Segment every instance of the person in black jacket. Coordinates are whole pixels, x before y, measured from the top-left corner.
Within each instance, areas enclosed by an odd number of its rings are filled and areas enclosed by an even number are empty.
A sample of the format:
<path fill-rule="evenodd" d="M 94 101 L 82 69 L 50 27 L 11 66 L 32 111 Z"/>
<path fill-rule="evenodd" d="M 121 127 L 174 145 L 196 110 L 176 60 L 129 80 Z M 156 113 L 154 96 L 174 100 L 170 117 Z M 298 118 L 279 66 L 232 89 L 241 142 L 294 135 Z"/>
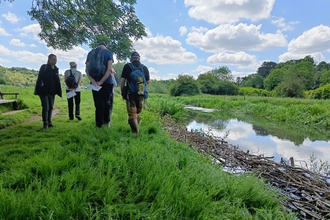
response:
<path fill-rule="evenodd" d="M 43 129 L 45 130 L 53 126 L 51 118 L 52 118 L 52 112 L 54 104 L 55 98 L 55 94 L 62 98 L 62 93 L 59 75 L 59 70 L 56 65 L 57 61 L 57 56 L 51 53 L 48 57 L 48 62 L 40 67 L 38 76 L 35 88 L 35 95 L 38 95 L 40 98 L 42 107 L 42 111 Z"/>

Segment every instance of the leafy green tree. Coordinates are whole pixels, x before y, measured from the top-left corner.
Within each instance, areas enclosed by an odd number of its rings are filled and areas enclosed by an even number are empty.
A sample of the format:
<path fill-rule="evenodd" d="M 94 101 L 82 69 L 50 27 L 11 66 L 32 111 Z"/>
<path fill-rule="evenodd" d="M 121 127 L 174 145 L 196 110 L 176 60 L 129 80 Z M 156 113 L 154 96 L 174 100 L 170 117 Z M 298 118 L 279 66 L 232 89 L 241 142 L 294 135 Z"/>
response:
<path fill-rule="evenodd" d="M 325 72 L 321 75 L 320 79 L 321 85 L 321 86 L 325 85 L 329 83 L 330 83 L 330 70 L 329 70 Z"/>
<path fill-rule="evenodd" d="M 277 63 L 270 61 L 264 61 L 261 67 L 258 68 L 257 73 L 258 74 L 264 78 L 265 78 L 269 75 L 271 70 L 275 68 L 277 65 Z"/>
<path fill-rule="evenodd" d="M 37 20 L 41 27 L 41 32 L 37 35 L 47 43 L 47 45 L 56 49 L 68 50 L 77 45 L 86 44 L 93 48 L 100 42 L 104 41 L 108 43 L 108 47 L 116 54 L 118 59 L 122 60 L 128 57 L 133 49 L 132 39 L 136 40 L 146 36 L 145 27 L 136 16 L 134 6 L 137 0 L 120 0 L 116 1 L 104 0 L 90 1 L 92 0 L 58 0 L 54 1 L 46 0 L 33 0 L 30 11 L 27 12 L 32 20 Z M 7 1 L 12 2 L 15 0 L 8 0 Z"/>
<path fill-rule="evenodd" d="M 220 95 L 238 95 L 239 88 L 238 85 L 237 86 L 234 82 L 224 81 L 220 81 L 218 88 L 218 90 L 217 94 Z"/>
<path fill-rule="evenodd" d="M 199 94 L 200 92 L 197 81 L 191 76 L 187 75 L 180 74 L 174 84 L 171 85 L 169 89 L 170 91 L 170 95 L 173 96 L 179 96 L 186 95 L 190 96 Z"/>
<path fill-rule="evenodd" d="M 283 79 L 279 85 L 275 88 L 275 92 L 278 96 L 285 97 L 290 97 L 303 98 L 304 96 L 304 83 L 301 81 L 304 81 L 300 78 L 296 78 L 295 74 L 288 74 L 284 76 Z"/>
<path fill-rule="evenodd" d="M 264 81 L 264 88 L 269 91 L 273 90 L 276 86 L 280 84 L 285 73 L 283 69 L 278 69 L 276 68 L 272 70 L 271 71 L 269 75 Z"/>
<path fill-rule="evenodd" d="M 291 68 L 290 71 L 292 71 L 293 76 L 296 80 L 300 79 L 300 81 L 302 84 L 304 89 L 307 90 L 314 89 L 315 87 L 315 81 L 316 77 L 314 65 L 314 62 L 311 62 L 311 61 L 308 56 L 301 62 L 300 62 L 293 67 L 295 68 Z"/>
<path fill-rule="evenodd" d="M 261 75 L 257 74 L 251 74 L 249 75 L 245 78 L 241 84 L 241 87 L 250 87 L 262 89 L 264 88 L 264 79 Z"/>
<path fill-rule="evenodd" d="M 231 71 L 228 67 L 224 66 L 217 68 L 212 70 L 206 73 L 210 73 L 216 77 L 217 79 L 225 81 L 234 81 L 234 77 L 232 75 Z"/>
<path fill-rule="evenodd" d="M 218 89 L 219 81 L 215 75 L 211 73 L 204 73 L 206 74 L 201 74 L 199 75 L 197 80 L 201 90 L 201 92 L 208 94 L 216 94 Z"/>
<path fill-rule="evenodd" d="M 316 88 L 317 88 L 326 84 L 330 82 L 330 76 L 329 73 L 327 73 L 330 69 L 330 64 L 325 62 L 326 61 L 321 61 L 316 67 L 316 81 L 315 79 Z M 328 77 L 329 79 L 327 79 Z"/>

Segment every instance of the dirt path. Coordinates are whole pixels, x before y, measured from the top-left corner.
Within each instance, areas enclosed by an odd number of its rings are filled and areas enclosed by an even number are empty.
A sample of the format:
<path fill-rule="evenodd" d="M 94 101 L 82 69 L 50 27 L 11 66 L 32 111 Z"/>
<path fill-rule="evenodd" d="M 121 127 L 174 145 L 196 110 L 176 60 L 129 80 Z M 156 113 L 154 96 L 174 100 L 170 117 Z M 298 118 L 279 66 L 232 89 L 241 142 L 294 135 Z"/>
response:
<path fill-rule="evenodd" d="M 34 115 L 36 116 L 32 116 L 28 122 L 28 123 L 36 121 L 40 121 L 42 120 L 42 116 L 40 115 Z M 14 111 L 10 111 L 2 113 L 2 115 L 9 115 L 17 113 L 24 111 L 25 110 L 12 110 Z M 59 109 L 53 109 L 52 116 L 52 117 L 56 117 L 60 111 Z"/>
<path fill-rule="evenodd" d="M 41 121 L 42 120 L 42 116 L 38 115 L 36 115 L 32 117 L 29 121 L 29 123 L 32 122 L 37 121 Z M 59 109 L 53 109 L 52 113 L 52 117 L 56 117 L 57 115 L 60 111 Z"/>

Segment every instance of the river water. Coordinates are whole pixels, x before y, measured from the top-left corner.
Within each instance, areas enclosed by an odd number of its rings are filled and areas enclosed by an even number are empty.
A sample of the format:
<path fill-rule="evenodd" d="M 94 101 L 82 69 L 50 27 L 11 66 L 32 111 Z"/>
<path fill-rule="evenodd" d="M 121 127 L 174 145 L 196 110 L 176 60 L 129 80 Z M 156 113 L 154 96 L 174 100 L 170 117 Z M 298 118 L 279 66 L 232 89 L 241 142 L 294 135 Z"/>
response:
<path fill-rule="evenodd" d="M 321 163 L 325 164 L 330 163 L 330 139 L 322 140 L 310 140 L 307 133 L 307 137 L 299 138 L 302 139 L 298 142 L 282 135 L 277 135 L 278 132 L 272 132 L 258 125 L 233 118 L 229 119 L 224 119 L 220 117 L 213 118 L 212 120 L 207 119 L 207 114 L 214 114 L 214 110 L 212 109 L 199 108 L 191 106 L 187 106 L 185 107 L 191 110 L 204 112 L 204 116 L 196 118 L 196 115 L 190 118 L 187 126 L 186 126 L 189 131 L 193 130 L 197 130 L 212 134 L 213 136 L 224 139 L 230 144 L 237 146 L 240 149 L 251 154 L 258 155 L 263 155 L 267 157 L 274 157 L 274 160 L 278 162 L 282 159 L 288 162 L 290 157 L 293 157 L 296 166 L 312 169 L 312 162 L 316 163 L 319 168 Z M 302 135 L 298 128 L 297 130 L 297 135 Z M 290 136 L 295 136 L 295 134 L 290 132 Z M 276 130 L 282 129 L 281 127 Z"/>

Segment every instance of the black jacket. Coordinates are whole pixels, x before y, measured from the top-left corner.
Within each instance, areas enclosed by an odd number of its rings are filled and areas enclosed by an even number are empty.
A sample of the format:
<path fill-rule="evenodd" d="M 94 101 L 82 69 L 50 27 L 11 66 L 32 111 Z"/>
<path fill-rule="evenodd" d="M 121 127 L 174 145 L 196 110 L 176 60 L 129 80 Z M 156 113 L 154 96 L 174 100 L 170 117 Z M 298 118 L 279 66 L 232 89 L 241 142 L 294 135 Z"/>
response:
<path fill-rule="evenodd" d="M 44 64 L 40 67 L 35 89 L 35 94 L 38 95 L 57 95 L 61 97 L 62 97 L 62 91 L 58 70 L 59 69 L 55 66 L 54 70 L 49 64 Z"/>

